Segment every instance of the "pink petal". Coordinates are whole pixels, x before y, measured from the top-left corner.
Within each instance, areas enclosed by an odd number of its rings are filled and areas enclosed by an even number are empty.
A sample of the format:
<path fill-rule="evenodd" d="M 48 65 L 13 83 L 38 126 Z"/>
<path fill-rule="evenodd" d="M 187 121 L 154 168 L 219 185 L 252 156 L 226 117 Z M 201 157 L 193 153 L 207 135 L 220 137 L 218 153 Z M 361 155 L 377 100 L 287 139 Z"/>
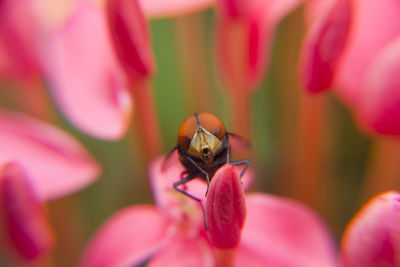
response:
<path fill-rule="evenodd" d="M 289 12 L 297 6 L 301 1 L 297 0 L 283 1 L 265 1 L 253 0 L 240 3 L 225 1 L 219 1 L 221 13 L 220 19 L 216 29 L 217 52 L 218 62 L 223 82 L 227 84 L 228 88 L 237 88 L 249 90 L 254 90 L 256 86 L 262 78 L 267 68 L 269 47 L 271 42 L 272 35 L 278 22 Z"/>
<path fill-rule="evenodd" d="M 345 233 L 342 241 L 341 258 L 343 266 L 399 266 L 400 262 L 400 192 L 390 191 L 377 196 L 368 202 L 354 218 L 349 225 Z"/>
<path fill-rule="evenodd" d="M 2 221 L 3 233 L 6 237 L 9 244 L 17 253 L 20 256 L 26 260 L 33 260 L 50 251 L 55 243 L 53 232 L 49 226 L 45 208 L 40 201 L 39 196 L 36 194 L 34 186 L 24 172 L 19 164 L 15 163 L 7 163 L 0 166 L 0 217 Z"/>
<path fill-rule="evenodd" d="M 319 16 L 317 20 L 313 22 L 307 33 L 303 44 L 300 61 L 300 78 L 303 85 L 307 91 L 314 93 L 329 89 L 332 85 L 336 68 L 345 45 L 350 28 L 351 12 L 351 5 L 349 0 L 337 0 L 323 15 Z"/>
<path fill-rule="evenodd" d="M 140 4 L 144 11 L 147 16 L 154 17 L 162 17 L 182 15 L 202 9 L 210 6 L 214 4 L 215 0 L 139 0 Z"/>
<path fill-rule="evenodd" d="M 382 52 L 377 55 L 376 59 L 372 62 L 366 78 L 365 88 L 360 97 L 359 118 L 363 126 L 372 131 L 384 134 L 400 135 L 400 78 L 399 74 L 400 68 L 400 38 L 397 38 L 385 48 Z"/>
<path fill-rule="evenodd" d="M 208 228 L 207 232 L 212 245 L 223 249 L 236 247 L 240 241 L 240 238 L 242 229 L 246 215 L 246 209 L 244 193 L 239 177 L 233 165 L 224 165 L 215 174 L 211 182 L 205 208 L 206 216 L 206 220 Z"/>
<path fill-rule="evenodd" d="M 166 242 L 168 235 L 168 225 L 165 217 L 152 206 L 148 205 L 138 205 L 126 208 L 118 212 L 106 221 L 91 240 L 85 249 L 79 265 L 87 267 L 92 266 L 135 266 L 142 263 L 155 253 Z"/>
<path fill-rule="evenodd" d="M 184 170 L 183 166 L 179 161 L 177 154 L 174 154 L 172 159 L 168 158 L 160 157 L 152 161 L 149 168 L 149 176 L 155 202 L 160 210 L 162 212 L 173 221 L 179 221 L 185 211 L 183 207 L 187 210 L 193 211 L 191 215 L 191 225 L 197 225 L 197 228 L 203 227 L 203 215 L 200 208 L 200 205 L 195 201 L 177 191 L 173 187 L 174 183 L 180 180 L 181 174 Z M 188 193 L 193 195 L 203 200 L 206 190 L 206 185 L 204 181 L 197 178 L 185 184 Z M 169 166 L 163 166 L 167 163 Z"/>
<path fill-rule="evenodd" d="M 43 122 L 17 113 L 0 110 L 0 163 L 11 161 L 15 161 L 23 167 L 29 175 L 30 178 L 40 199 L 50 199 L 66 195 L 88 185 L 95 179 L 99 172 L 99 166 L 79 143 L 69 135 Z"/>
<path fill-rule="evenodd" d="M 37 38 L 38 22 L 35 20 L 31 1 L 27 0 L 16 1 L 8 0 L 2 0 L 0 10 L 0 41 L 2 47 L 7 55 L 8 60 L 8 71 L 6 74 L 15 79 L 30 80 L 36 77 L 39 73 L 39 65 L 36 47 Z"/>
<path fill-rule="evenodd" d="M 400 230 L 399 226 L 400 220 L 400 192 L 390 191 L 379 195 L 368 202 L 358 213 L 349 224 L 342 240 L 341 259 L 344 266 L 400 266 Z"/>
<path fill-rule="evenodd" d="M 237 248 L 238 258 L 242 261 L 248 258 L 251 262 L 253 257 L 256 262 L 264 261 L 264 266 L 303 266 L 307 267 L 332 266 L 336 266 L 335 258 L 336 254 L 333 248 L 333 241 L 325 226 L 317 216 L 313 212 L 303 205 L 297 202 L 286 199 L 264 194 L 251 194 L 246 197 L 247 207 L 247 218 L 243 229 L 241 247 Z"/>
<path fill-rule="evenodd" d="M 149 262 L 148 267 L 184 267 L 188 266 L 192 267 L 196 267 L 213 266 L 213 259 L 212 254 L 210 248 L 204 239 L 186 237 L 182 235 L 178 235 L 176 238 L 172 239 L 168 245 Z"/>
<path fill-rule="evenodd" d="M 367 72 L 372 62 L 379 51 L 400 35 L 400 2 L 396 0 L 379 1 L 369 0 L 352 0 L 353 12 L 352 26 L 343 56 L 337 69 L 338 72 L 335 78 L 335 85 L 338 89 L 338 92 L 345 101 L 352 106 L 357 106 L 361 92 L 365 89 L 364 85 L 368 76 Z"/>
<path fill-rule="evenodd" d="M 144 17 L 137 0 L 109 0 L 107 3 L 107 7 L 108 23 L 116 50 L 119 59 L 127 74 L 131 80 L 140 82 L 142 79 L 147 78 L 153 74 L 155 68 L 153 54 L 149 35 L 147 22 Z"/>
<path fill-rule="evenodd" d="M 105 19 L 104 10 L 90 1 L 80 1 L 76 10 L 62 28 L 55 31 L 48 37 L 46 50 L 44 54 L 45 58 L 45 64 L 55 98 L 69 120 L 82 131 L 99 138 L 110 139 L 118 139 L 125 133 L 132 110 L 132 100 L 124 82 L 122 70 L 118 64 L 111 42 Z"/>

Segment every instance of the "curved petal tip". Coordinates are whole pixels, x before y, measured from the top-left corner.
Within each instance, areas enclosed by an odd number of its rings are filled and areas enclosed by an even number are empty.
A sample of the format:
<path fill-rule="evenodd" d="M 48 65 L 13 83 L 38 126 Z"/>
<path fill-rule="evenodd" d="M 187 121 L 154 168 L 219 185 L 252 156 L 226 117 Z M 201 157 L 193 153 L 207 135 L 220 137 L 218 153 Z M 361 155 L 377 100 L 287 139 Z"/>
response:
<path fill-rule="evenodd" d="M 33 118 L 21 114 L 0 109 L 0 163 L 11 161 L 15 161 L 23 167 L 29 175 L 32 182 L 38 194 L 41 199 L 50 199 L 66 195 L 88 185 L 96 179 L 101 167 L 89 154 L 84 147 L 71 136 L 52 126 Z"/>
<path fill-rule="evenodd" d="M 14 162 L 0 165 L 0 215 L 3 232 L 2 234 L 6 236 L 5 240 L 8 241 L 7 248 L 12 248 L 21 257 L 25 260 L 30 261 L 38 258 L 49 252 L 53 247 L 55 243 L 54 235 L 49 225 L 45 208 L 41 202 L 39 196 L 36 194 L 35 189 L 28 176 L 26 176 L 20 165 Z"/>
<path fill-rule="evenodd" d="M 341 259 L 343 266 L 400 266 L 400 260 L 400 192 L 390 191 L 379 195 L 368 202 L 353 219 L 349 225 L 342 239 L 341 255 Z"/>

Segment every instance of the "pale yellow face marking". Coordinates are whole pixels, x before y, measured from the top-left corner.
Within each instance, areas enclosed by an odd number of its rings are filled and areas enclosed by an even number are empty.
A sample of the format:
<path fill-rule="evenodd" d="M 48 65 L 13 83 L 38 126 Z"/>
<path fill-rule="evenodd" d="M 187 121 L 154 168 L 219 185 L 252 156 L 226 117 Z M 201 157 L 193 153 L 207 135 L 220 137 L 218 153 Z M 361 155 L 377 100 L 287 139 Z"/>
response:
<path fill-rule="evenodd" d="M 189 148 L 189 153 L 193 155 L 201 158 L 204 162 L 208 163 L 213 160 L 215 154 L 222 145 L 222 141 L 220 140 L 214 135 L 201 126 L 199 125 L 197 128 L 195 133 L 191 141 Z"/>

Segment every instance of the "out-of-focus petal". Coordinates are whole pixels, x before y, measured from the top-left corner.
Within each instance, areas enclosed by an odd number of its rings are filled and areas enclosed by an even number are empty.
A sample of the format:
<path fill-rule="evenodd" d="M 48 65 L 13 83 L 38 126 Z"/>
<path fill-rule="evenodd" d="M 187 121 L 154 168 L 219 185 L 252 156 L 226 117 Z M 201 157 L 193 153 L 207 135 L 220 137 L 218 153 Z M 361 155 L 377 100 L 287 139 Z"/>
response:
<path fill-rule="evenodd" d="M 306 35 L 303 45 L 300 60 L 300 78 L 303 85 L 307 91 L 314 93 L 329 89 L 332 85 L 337 65 L 347 40 L 348 33 L 350 29 L 351 13 L 351 4 L 349 0 L 337 0 L 331 4 L 330 8 L 325 10 L 325 13 L 312 23 Z"/>
<path fill-rule="evenodd" d="M 6 52 L 9 59 L 8 66 L 8 71 L 6 74 L 10 76 L 9 78 L 28 80 L 34 78 L 39 73 L 39 64 L 37 54 L 37 36 L 34 34 L 37 34 L 39 23 L 35 20 L 31 1 L 27 0 L 16 1 L 10 0 L 2 0 L 0 3 L 0 41 L 5 50 L 0 52 Z"/>
<path fill-rule="evenodd" d="M 149 176 L 155 202 L 159 208 L 163 213 L 174 221 L 179 221 L 182 216 L 182 213 L 190 211 L 191 217 L 191 222 L 194 226 L 196 223 L 199 227 L 203 225 L 203 216 L 199 204 L 195 201 L 177 191 L 173 188 L 173 184 L 181 179 L 181 174 L 184 170 L 183 166 L 178 159 L 177 154 L 173 154 L 171 158 L 160 157 L 152 161 L 149 168 Z M 204 199 L 206 188 L 205 182 L 200 179 L 196 178 L 185 184 L 186 191 L 190 194 L 200 199 Z"/>
<path fill-rule="evenodd" d="M 103 266 L 135 266 L 143 262 L 153 255 L 166 242 L 168 235 L 167 231 L 168 223 L 161 213 L 154 207 L 149 205 L 139 205 L 126 208 L 118 212 L 106 221 L 91 240 L 86 248 L 80 261 L 79 266 L 86 267 L 94 266 L 98 267 Z"/>
<path fill-rule="evenodd" d="M 400 2 L 396 0 L 377 1 L 371 0 L 351 0 L 353 9 L 352 24 L 347 43 L 337 69 L 338 73 L 335 76 L 335 87 L 343 100 L 352 106 L 356 106 L 360 99 L 360 94 L 364 89 L 364 83 L 367 78 L 367 72 L 372 62 L 377 54 L 400 34 Z"/>
<path fill-rule="evenodd" d="M 310 210 L 300 203 L 282 198 L 261 194 L 250 194 L 246 196 L 247 210 L 247 216 L 242 233 L 242 241 L 237 253 L 241 253 L 242 247 L 246 253 L 237 257 L 251 258 L 254 254 L 255 259 L 264 260 L 264 266 L 302 266 L 306 267 L 331 266 L 336 266 L 336 255 L 333 245 L 333 240 L 322 221 Z"/>
<path fill-rule="evenodd" d="M 400 38 L 397 38 L 385 48 L 382 52 L 378 54 L 375 60 L 373 61 L 366 77 L 365 88 L 361 95 L 359 114 L 360 123 L 368 130 L 384 134 L 400 135 L 400 48 Z"/>
<path fill-rule="evenodd" d="M 400 260 L 400 192 L 390 191 L 377 196 L 368 202 L 360 212 L 354 218 L 349 225 L 343 237 L 341 253 L 341 260 L 344 266 L 363 266 L 367 267 L 378 266 L 400 266 Z"/>
<path fill-rule="evenodd" d="M 53 247 L 55 242 L 53 233 L 49 226 L 45 209 L 35 191 L 34 186 L 18 164 L 13 162 L 11 163 L 0 164 L 0 216 L 2 228 L 2 234 L 5 235 L 6 239 L 19 256 L 26 260 L 32 260 L 37 258 L 48 252 Z"/>
<path fill-rule="evenodd" d="M 151 260 L 148 265 L 150 267 L 184 267 L 188 266 L 192 267 L 196 267 L 213 266 L 213 256 L 211 252 L 210 248 L 204 239 L 186 237 L 179 235 L 176 238 L 172 239 L 170 243 Z"/>
<path fill-rule="evenodd" d="M 267 67 L 271 39 L 277 24 L 285 15 L 296 7 L 302 1 L 298 0 L 278 1 L 272 1 L 251 0 L 244 3 L 225 1 L 221 0 L 219 3 L 220 16 L 216 31 L 217 51 L 218 62 L 223 82 L 225 82 L 229 88 L 238 88 L 252 90 L 259 83 Z"/>
<path fill-rule="evenodd" d="M 215 0 L 139 0 L 140 4 L 143 9 L 145 14 L 150 17 L 163 17 L 172 16 L 183 15 L 187 13 L 196 11 L 210 6 L 214 4 Z"/>
<path fill-rule="evenodd" d="M 99 170 L 99 166 L 82 146 L 74 139 L 69 135 L 45 123 L 27 116 L 12 112 L 5 111 L 0 109 L 0 163 L 11 161 L 17 161 L 24 169 L 28 173 L 31 180 L 40 199 L 50 199 L 62 196 L 75 191 L 91 183 L 97 177 Z"/>
<path fill-rule="evenodd" d="M 239 177 L 233 165 L 225 165 L 217 171 L 212 180 L 206 202 L 205 212 L 208 229 L 207 233 L 212 245 L 223 249 L 236 247 L 240 241 L 241 232 L 246 215 L 246 207 L 244 193 Z"/>
<path fill-rule="evenodd" d="M 62 27 L 48 35 L 46 50 L 43 54 L 45 58 L 45 65 L 52 91 L 63 112 L 74 125 L 83 131 L 98 138 L 111 139 L 118 139 L 125 133 L 130 117 L 132 109 L 132 102 L 130 94 L 126 87 L 122 69 L 118 64 L 108 31 L 104 11 L 100 6 L 88 1 L 80 1 L 75 11 Z"/>
<path fill-rule="evenodd" d="M 147 78 L 153 74 L 155 68 L 153 54 L 149 35 L 147 22 L 141 10 L 137 0 L 107 0 L 107 8 L 108 24 L 116 51 L 120 61 L 130 79 L 139 82 L 143 79 Z"/>

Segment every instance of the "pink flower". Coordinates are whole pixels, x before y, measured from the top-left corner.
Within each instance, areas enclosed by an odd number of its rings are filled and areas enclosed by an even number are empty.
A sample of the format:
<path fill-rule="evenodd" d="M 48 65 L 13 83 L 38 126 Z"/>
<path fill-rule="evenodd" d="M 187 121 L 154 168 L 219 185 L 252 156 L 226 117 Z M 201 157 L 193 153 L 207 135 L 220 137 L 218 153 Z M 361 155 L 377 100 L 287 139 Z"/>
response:
<path fill-rule="evenodd" d="M 210 6 L 214 4 L 216 0 L 167 0 L 163 1 L 155 0 L 139 0 L 140 5 L 147 16 L 152 17 L 162 17 L 182 15 L 202 9 Z"/>
<path fill-rule="evenodd" d="M 96 137 L 106 139 L 119 139 L 125 132 L 129 124 L 133 104 L 125 81 L 123 72 L 116 57 L 107 27 L 104 11 L 104 6 L 89 0 L 82 0 L 77 2 L 73 10 L 59 26 L 47 32 L 45 38 L 43 56 L 46 73 L 50 82 L 50 86 L 57 102 L 68 119 L 81 130 Z"/>
<path fill-rule="evenodd" d="M 278 266 L 334 266 L 335 258 L 330 237 L 321 221 L 308 209 L 299 203 L 263 194 L 250 194 L 244 196 L 236 167 L 227 164 L 218 171 L 211 182 L 208 196 L 206 200 L 206 215 L 208 230 L 204 228 L 203 215 L 198 203 L 173 190 L 172 186 L 184 168 L 178 163 L 163 171 L 163 158 L 158 158 L 150 165 L 150 175 L 156 206 L 146 205 L 138 205 L 126 208 L 118 212 L 105 222 L 89 243 L 80 262 L 80 266 L 114 266 L 137 265 L 148 260 L 148 266 L 214 266 L 218 261 L 218 254 L 230 255 L 232 262 L 235 266 Z M 187 192 L 204 200 L 205 183 L 200 180 L 194 180 L 187 184 Z M 244 181 L 250 178 L 249 173 L 243 177 Z"/>
<path fill-rule="evenodd" d="M 265 1 L 256 0 L 242 1 L 218 0 L 217 7 L 219 12 L 216 39 L 218 65 L 222 80 L 229 90 L 238 86 L 242 90 L 254 90 L 264 75 L 268 62 L 268 57 L 271 41 L 276 27 L 282 18 L 300 4 L 302 0 L 276 1 L 269 0 Z"/>
<path fill-rule="evenodd" d="M 357 119 L 362 127 L 368 131 L 384 134 L 400 135 L 400 128 L 398 119 L 400 111 L 400 81 L 397 74 L 400 60 L 399 51 L 400 24 L 399 7 L 399 2 L 392 0 L 387 1 L 357 0 L 353 1 L 345 0 L 337 0 L 333 1 L 327 1 L 323 4 L 319 1 L 311 1 L 309 15 L 310 26 L 305 39 L 300 64 L 300 74 L 304 87 L 311 92 L 317 92 L 334 87 L 339 95 L 354 111 Z"/>
<path fill-rule="evenodd" d="M 344 266 L 363 266 L 367 267 L 371 266 L 400 266 L 400 192 L 390 191 L 379 195 L 369 201 L 357 215 L 353 219 L 349 225 L 343 237 L 341 252 L 341 261 Z"/>
<path fill-rule="evenodd" d="M 47 201 L 75 192 L 93 182 L 99 172 L 99 166 L 79 143 L 69 135 L 45 123 L 21 114 L 0 110 L 0 200 L 1 204 L 0 211 L 4 232 L 1 234 L 6 235 L 7 247 L 11 248 L 21 257 L 28 260 L 35 259 L 49 251 L 55 243 L 52 231 L 49 226 L 44 204 Z"/>

